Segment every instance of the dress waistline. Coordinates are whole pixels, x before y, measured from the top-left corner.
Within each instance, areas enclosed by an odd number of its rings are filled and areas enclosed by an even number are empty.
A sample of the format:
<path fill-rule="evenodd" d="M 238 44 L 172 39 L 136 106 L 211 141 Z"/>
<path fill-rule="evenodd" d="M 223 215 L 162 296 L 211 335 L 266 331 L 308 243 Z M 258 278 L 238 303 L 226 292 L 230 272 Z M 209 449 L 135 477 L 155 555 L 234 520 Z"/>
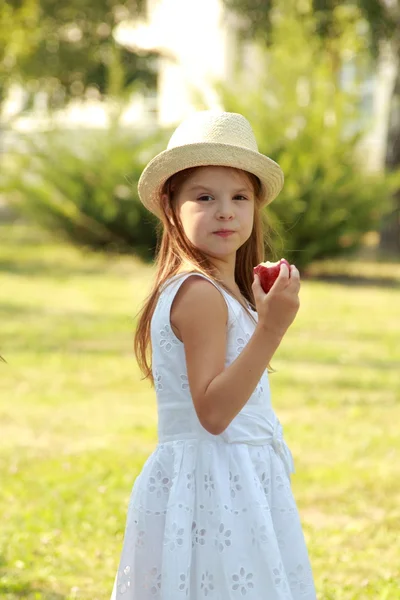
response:
<path fill-rule="evenodd" d="M 244 444 L 258 446 L 267 445 L 271 445 L 282 460 L 288 477 L 290 478 L 290 474 L 295 472 L 293 457 L 291 452 L 283 437 L 283 429 L 281 423 L 274 413 L 273 423 L 264 417 L 260 417 L 259 412 L 248 410 L 244 410 L 236 416 L 227 428 L 220 435 L 213 435 L 203 428 L 197 432 L 190 431 L 170 432 L 168 435 L 163 429 L 159 430 L 159 444 L 163 443 L 182 440 L 205 441 L 203 440 L 233 444 Z"/>

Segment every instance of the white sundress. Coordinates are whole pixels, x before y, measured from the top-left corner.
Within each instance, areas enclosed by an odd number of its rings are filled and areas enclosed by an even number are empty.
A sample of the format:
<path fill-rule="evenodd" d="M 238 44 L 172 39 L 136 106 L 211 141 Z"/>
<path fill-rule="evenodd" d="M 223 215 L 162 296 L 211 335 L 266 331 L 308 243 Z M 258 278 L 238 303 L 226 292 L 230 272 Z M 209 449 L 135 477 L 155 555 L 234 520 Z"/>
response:
<path fill-rule="evenodd" d="M 297 507 L 291 490 L 290 473 L 294 471 L 292 455 L 283 438 L 282 427 L 272 407 L 267 370 L 243 408 L 220 435 L 212 435 L 200 424 L 190 394 L 183 343 L 175 336 L 170 324 L 170 311 L 173 300 L 181 284 L 188 277 L 205 275 L 185 273 L 170 278 L 164 285 L 151 322 L 152 356 L 158 414 L 158 444 L 146 461 L 134 483 L 128 507 L 124 539 L 118 570 L 115 577 L 111 600 L 255 600 L 317 600 L 313 576 Z M 250 339 L 255 326 L 240 302 L 206 277 L 221 291 L 228 305 L 226 367 L 234 361 Z"/>

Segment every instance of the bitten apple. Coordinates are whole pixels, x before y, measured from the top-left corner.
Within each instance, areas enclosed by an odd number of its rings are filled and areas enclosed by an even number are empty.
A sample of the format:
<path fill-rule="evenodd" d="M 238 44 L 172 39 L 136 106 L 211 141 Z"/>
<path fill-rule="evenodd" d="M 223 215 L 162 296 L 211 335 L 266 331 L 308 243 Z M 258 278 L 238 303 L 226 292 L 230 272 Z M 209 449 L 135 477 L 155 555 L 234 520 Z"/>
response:
<path fill-rule="evenodd" d="M 286 264 L 288 268 L 290 274 L 290 267 L 289 263 L 286 259 L 282 259 L 279 261 L 274 263 L 269 261 L 267 261 L 258 265 L 253 269 L 255 273 L 259 275 L 261 285 L 265 293 L 268 293 L 278 276 L 280 271 L 280 267 L 282 263 Z"/>

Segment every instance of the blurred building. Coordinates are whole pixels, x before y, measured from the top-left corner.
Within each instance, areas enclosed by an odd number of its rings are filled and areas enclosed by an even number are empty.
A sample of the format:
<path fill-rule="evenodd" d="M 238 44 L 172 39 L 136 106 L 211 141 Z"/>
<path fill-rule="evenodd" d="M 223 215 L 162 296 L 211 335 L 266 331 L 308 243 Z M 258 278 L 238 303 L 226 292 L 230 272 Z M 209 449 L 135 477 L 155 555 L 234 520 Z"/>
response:
<path fill-rule="evenodd" d="M 135 95 L 122 115 L 122 124 L 129 126 L 141 126 L 174 125 L 195 109 L 210 108 L 221 108 L 214 84 L 221 82 L 233 82 L 238 65 L 251 77 L 257 63 L 255 46 L 250 42 L 239 41 L 238 30 L 241 22 L 237 16 L 226 11 L 223 0 L 147 0 L 146 16 L 141 22 L 123 23 L 114 34 L 118 43 L 137 52 L 149 50 L 158 52 L 158 84 L 156 94 Z M 389 53 L 384 53 L 377 72 L 366 77 L 360 87 L 360 119 L 371 124 L 370 133 L 364 138 L 365 155 L 370 163 L 370 168 L 380 168 L 383 163 L 386 141 L 387 117 L 395 73 L 394 61 Z M 94 101 L 74 102 L 58 113 L 55 118 L 63 127 L 107 127 L 108 117 L 103 102 Z M 38 93 L 32 114 L 16 119 L 14 130 L 20 130 L 45 127 L 49 117 L 46 112 L 46 98 Z M 344 87 L 350 85 L 354 79 L 353 67 L 350 62 L 343 71 L 342 83 Z M 18 97 L 25 93 L 17 87 L 9 106 L 18 104 Z"/>
<path fill-rule="evenodd" d="M 119 33 L 120 42 L 135 49 L 154 50 L 160 53 L 156 104 L 157 120 L 160 125 L 175 125 L 195 109 L 210 108 L 221 108 L 214 86 L 217 82 L 233 81 L 238 67 L 245 71 L 249 78 L 258 76 L 253 67 L 257 64 L 257 50 L 251 42 L 246 43 L 238 37 L 239 18 L 225 9 L 223 0 L 147 0 L 147 20 Z M 370 129 L 361 144 L 361 150 L 365 158 L 366 166 L 371 169 L 382 169 L 385 157 L 389 107 L 396 73 L 395 58 L 388 47 L 383 50 L 377 71 L 366 76 L 359 86 L 360 103 L 358 119 Z M 351 87 L 357 76 L 354 65 L 349 61 L 342 70 L 342 88 Z"/>
<path fill-rule="evenodd" d="M 117 39 L 126 46 L 135 49 L 154 50 L 159 52 L 158 90 L 157 99 L 158 122 L 162 125 L 169 125 L 177 123 L 196 107 L 221 108 L 215 90 L 215 82 L 230 80 L 234 74 L 236 54 L 235 15 L 225 12 L 222 0 L 155 0 L 147 0 L 147 20 L 117 31 Z"/>

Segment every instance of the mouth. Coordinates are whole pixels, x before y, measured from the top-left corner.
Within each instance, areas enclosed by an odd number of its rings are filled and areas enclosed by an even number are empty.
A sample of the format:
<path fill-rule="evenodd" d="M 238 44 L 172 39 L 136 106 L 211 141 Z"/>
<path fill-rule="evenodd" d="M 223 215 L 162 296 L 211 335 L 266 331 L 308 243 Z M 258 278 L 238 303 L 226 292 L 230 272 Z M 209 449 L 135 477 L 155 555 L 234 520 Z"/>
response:
<path fill-rule="evenodd" d="M 236 232 L 232 231 L 218 231 L 213 233 L 221 237 L 224 237 L 222 238 L 228 237 L 234 234 Z"/>

